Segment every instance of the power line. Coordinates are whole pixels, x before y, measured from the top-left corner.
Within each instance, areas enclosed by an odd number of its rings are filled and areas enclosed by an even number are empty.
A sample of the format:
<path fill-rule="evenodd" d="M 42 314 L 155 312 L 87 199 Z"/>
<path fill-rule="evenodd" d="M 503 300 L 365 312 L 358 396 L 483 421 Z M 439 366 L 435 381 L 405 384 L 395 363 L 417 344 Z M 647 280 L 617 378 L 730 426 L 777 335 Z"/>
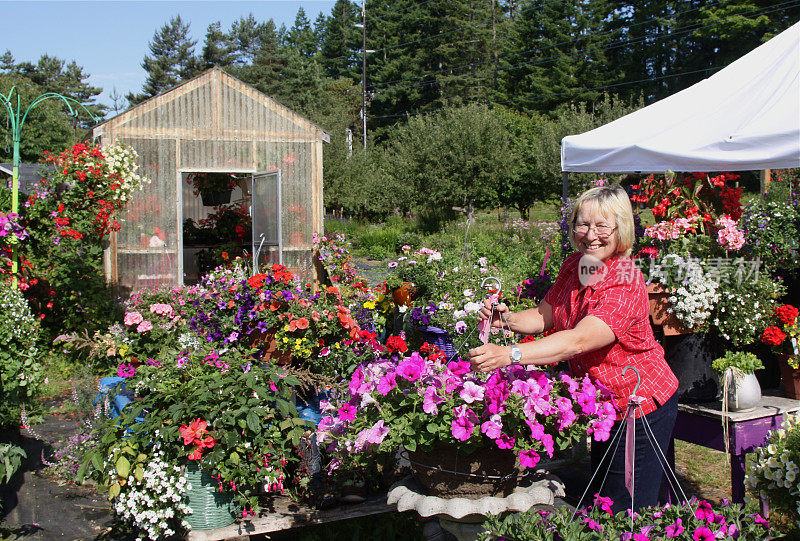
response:
<path fill-rule="evenodd" d="M 517 99 L 491 102 L 489 103 L 494 105 L 535 99 L 574 94 L 596 91 L 628 85 L 674 77 L 722 69 L 725 66 L 717 66 L 715 67 L 676 73 L 636 80 L 623 82 L 600 86 L 556 93 L 541 94 Z M 392 118 L 414 116 L 422 114 L 431 114 L 436 111 L 418 111 L 408 113 L 377 116 L 371 116 L 372 119 Z"/>
<path fill-rule="evenodd" d="M 477 78 L 481 73 L 492 73 L 511 70 L 523 66 L 533 66 L 545 64 L 560 58 L 569 58 L 589 52 L 601 52 L 619 48 L 623 46 L 655 39 L 666 39 L 673 38 L 701 29 L 718 25 L 728 19 L 751 13 L 765 14 L 800 5 L 797 0 L 790 0 L 766 10 L 753 10 L 737 13 L 721 19 L 713 21 L 704 25 L 691 25 L 678 31 L 674 31 L 668 34 L 663 34 L 655 38 L 651 36 L 644 36 L 631 40 L 627 40 L 603 47 L 593 47 L 584 49 L 568 54 L 560 54 L 542 59 L 521 62 L 503 67 L 486 69 L 460 75 L 455 75 L 441 79 L 436 79 L 403 85 L 394 85 L 381 87 L 376 84 L 370 88 L 380 93 L 390 89 L 409 88 L 439 84 L 464 79 L 471 79 L 482 80 L 486 77 Z M 483 62 L 461 67 L 471 67 L 485 64 L 488 62 Z M 427 77 L 444 70 L 424 75 L 416 78 Z M 579 40 L 572 40 L 564 43 L 573 43 Z M 561 45 L 557 44 L 552 47 Z"/>
<path fill-rule="evenodd" d="M 620 28 L 597 33 L 592 33 L 586 34 L 574 39 L 550 45 L 546 48 L 551 48 L 578 42 L 593 37 L 600 37 L 623 31 L 658 20 L 661 17 L 653 17 L 643 21 Z M 380 83 L 376 83 L 372 88 L 389 85 L 393 83 L 420 79 L 433 74 L 464 68 L 473 67 L 496 61 L 493 59 L 488 59 L 486 61 L 462 65 L 451 68 L 444 68 L 421 76 L 417 76 Z M 537 48 L 514 52 L 498 57 L 497 60 L 504 59 L 529 53 L 541 50 Z M 693 11 L 708 7 L 719 2 L 719 0 L 713 0 L 704 6 L 690 9 L 681 12 L 677 12 L 672 16 L 678 16 Z M 523 12 L 531 8 L 526 8 Z"/>

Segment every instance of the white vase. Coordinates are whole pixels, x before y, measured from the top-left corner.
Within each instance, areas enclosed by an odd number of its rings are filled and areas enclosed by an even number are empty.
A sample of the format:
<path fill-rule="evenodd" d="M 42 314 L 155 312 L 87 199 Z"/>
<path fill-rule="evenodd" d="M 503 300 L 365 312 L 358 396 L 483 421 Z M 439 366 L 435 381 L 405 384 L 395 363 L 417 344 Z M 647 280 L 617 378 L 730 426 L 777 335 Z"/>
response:
<path fill-rule="evenodd" d="M 760 385 L 756 377 L 753 373 L 746 374 L 736 377 L 732 369 L 727 368 L 722 381 L 723 394 L 727 388 L 727 395 L 722 397 L 723 400 L 727 400 L 728 411 L 737 412 L 750 411 L 758 404 L 762 397 Z"/>

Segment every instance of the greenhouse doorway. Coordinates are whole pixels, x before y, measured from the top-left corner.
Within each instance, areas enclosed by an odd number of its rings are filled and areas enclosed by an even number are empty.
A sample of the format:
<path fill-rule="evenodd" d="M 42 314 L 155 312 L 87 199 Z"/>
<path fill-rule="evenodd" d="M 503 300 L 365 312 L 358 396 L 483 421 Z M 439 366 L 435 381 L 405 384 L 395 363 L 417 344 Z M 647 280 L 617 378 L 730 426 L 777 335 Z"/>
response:
<path fill-rule="evenodd" d="M 283 264 L 281 209 L 281 173 L 279 169 L 274 171 L 256 173 L 252 175 L 252 202 L 251 206 L 252 226 L 252 255 L 253 273 L 262 272 L 275 263 Z"/>

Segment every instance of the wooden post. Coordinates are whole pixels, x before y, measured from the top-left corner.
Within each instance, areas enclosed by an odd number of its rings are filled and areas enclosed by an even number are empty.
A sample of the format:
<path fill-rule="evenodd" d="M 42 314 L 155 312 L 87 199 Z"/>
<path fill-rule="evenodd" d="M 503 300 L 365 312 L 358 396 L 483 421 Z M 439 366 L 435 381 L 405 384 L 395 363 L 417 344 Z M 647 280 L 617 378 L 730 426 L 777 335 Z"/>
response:
<path fill-rule="evenodd" d="M 760 170 L 760 195 L 765 195 L 769 190 L 771 179 L 771 169 Z"/>

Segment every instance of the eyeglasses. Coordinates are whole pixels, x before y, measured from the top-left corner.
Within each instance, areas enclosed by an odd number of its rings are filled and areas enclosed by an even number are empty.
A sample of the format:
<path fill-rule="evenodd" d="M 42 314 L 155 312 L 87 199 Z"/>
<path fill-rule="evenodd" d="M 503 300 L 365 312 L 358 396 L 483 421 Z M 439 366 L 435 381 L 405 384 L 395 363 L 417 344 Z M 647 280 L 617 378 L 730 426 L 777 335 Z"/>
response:
<path fill-rule="evenodd" d="M 593 227 L 598 237 L 602 238 L 606 238 L 610 236 L 617 228 L 604 225 L 575 224 L 574 228 L 574 232 L 578 235 L 585 236 Z"/>

